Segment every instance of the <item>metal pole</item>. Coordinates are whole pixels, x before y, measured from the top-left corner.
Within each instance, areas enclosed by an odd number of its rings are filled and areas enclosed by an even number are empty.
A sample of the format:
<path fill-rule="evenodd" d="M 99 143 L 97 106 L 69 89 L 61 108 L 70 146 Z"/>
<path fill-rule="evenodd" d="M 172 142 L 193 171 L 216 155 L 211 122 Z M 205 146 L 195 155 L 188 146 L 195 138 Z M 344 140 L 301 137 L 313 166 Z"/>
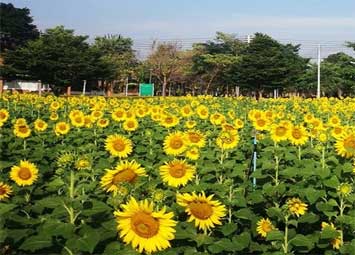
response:
<path fill-rule="evenodd" d="M 83 95 L 85 95 L 86 91 L 86 82 L 88 81 L 84 80 L 83 87 Z"/>
<path fill-rule="evenodd" d="M 321 63 L 321 46 L 322 45 L 318 44 L 318 59 L 317 64 L 318 64 L 317 68 L 318 66 L 317 75 L 317 98 L 320 98 L 321 94 L 320 77 L 321 79 L 320 73 L 321 69 L 320 71 Z"/>
<path fill-rule="evenodd" d="M 152 78 L 152 68 L 150 68 L 150 73 L 149 80 L 149 84 L 151 84 Z"/>
<path fill-rule="evenodd" d="M 257 148 L 257 143 L 256 132 L 254 135 L 253 145 L 254 149 L 253 156 L 253 172 L 257 171 L 256 170 L 257 153 L 256 146 Z M 255 188 L 256 184 L 256 179 L 257 178 L 253 177 L 253 185 Z"/>

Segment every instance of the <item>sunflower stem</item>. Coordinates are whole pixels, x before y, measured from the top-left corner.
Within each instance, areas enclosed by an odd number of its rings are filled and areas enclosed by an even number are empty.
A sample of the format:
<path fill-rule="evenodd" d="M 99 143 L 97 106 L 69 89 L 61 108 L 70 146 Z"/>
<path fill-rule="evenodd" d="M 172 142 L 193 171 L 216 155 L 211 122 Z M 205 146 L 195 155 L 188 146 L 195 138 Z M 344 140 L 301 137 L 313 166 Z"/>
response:
<path fill-rule="evenodd" d="M 75 175 L 73 170 L 71 170 L 70 173 L 70 179 L 69 192 L 69 196 L 73 201 L 74 197 L 74 189 L 75 179 Z"/>
<path fill-rule="evenodd" d="M 232 207 L 231 203 L 233 198 L 233 186 L 232 184 L 229 188 L 229 207 L 228 214 L 229 212 L 228 222 L 231 223 L 232 221 Z"/>
<path fill-rule="evenodd" d="M 298 159 L 301 160 L 301 146 L 298 146 Z"/>
<path fill-rule="evenodd" d="M 326 168 L 325 167 L 325 148 L 323 145 L 322 150 L 322 160 L 321 158 L 322 169 Z"/>
<path fill-rule="evenodd" d="M 340 203 L 339 207 L 340 217 L 343 217 L 344 209 L 345 209 L 345 205 L 343 197 L 341 195 L 340 199 Z M 343 243 L 343 225 L 341 222 L 340 227 L 340 234 L 341 246 Z"/>
<path fill-rule="evenodd" d="M 63 248 L 67 251 L 68 255 L 75 255 L 73 253 L 68 247 L 64 246 Z"/>
<path fill-rule="evenodd" d="M 275 185 L 278 186 L 279 184 L 279 160 L 278 156 L 275 156 Z"/>
<path fill-rule="evenodd" d="M 26 139 L 24 139 L 23 144 L 23 148 L 25 151 L 27 146 L 26 145 Z"/>
<path fill-rule="evenodd" d="M 288 252 L 288 217 L 290 216 L 286 215 L 285 218 L 285 225 L 284 240 L 284 244 L 282 245 L 284 254 L 287 254 Z"/>

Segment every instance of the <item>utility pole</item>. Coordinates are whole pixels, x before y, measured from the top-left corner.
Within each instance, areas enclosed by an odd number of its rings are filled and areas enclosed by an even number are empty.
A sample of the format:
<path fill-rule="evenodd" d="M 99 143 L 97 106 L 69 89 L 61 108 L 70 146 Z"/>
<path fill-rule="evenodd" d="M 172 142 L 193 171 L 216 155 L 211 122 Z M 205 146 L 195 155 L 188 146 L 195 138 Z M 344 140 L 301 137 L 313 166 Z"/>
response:
<path fill-rule="evenodd" d="M 84 80 L 83 85 L 83 95 L 85 95 L 86 91 L 86 86 L 87 80 Z"/>
<path fill-rule="evenodd" d="M 321 63 L 321 46 L 322 45 L 318 44 L 318 58 L 317 65 L 318 69 L 317 74 L 317 98 L 320 98 L 321 94 L 320 80 L 321 76 L 320 72 L 321 70 L 320 71 Z"/>

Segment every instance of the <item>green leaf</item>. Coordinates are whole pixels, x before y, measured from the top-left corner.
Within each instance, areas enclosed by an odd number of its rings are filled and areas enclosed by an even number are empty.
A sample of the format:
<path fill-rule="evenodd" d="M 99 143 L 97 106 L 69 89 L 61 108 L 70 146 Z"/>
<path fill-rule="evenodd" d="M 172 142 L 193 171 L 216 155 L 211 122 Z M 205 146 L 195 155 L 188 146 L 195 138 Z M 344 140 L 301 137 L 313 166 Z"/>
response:
<path fill-rule="evenodd" d="M 107 245 L 106 246 L 103 254 L 106 255 L 119 254 L 119 253 L 121 249 L 121 245 L 119 241 L 115 241 L 113 242 L 112 242 Z"/>
<path fill-rule="evenodd" d="M 254 213 L 248 208 L 245 208 L 241 209 L 234 213 L 234 215 L 238 218 L 249 220 L 252 220 L 254 215 Z"/>
<path fill-rule="evenodd" d="M 16 207 L 16 205 L 12 204 L 0 203 L 0 215 L 2 215 L 10 211 Z"/>
<path fill-rule="evenodd" d="M 231 234 L 237 230 L 237 224 L 235 223 L 226 223 L 228 224 L 224 224 L 221 228 L 221 230 L 224 236 L 227 236 Z"/>
<path fill-rule="evenodd" d="M 315 213 L 307 213 L 303 215 L 298 219 L 299 224 L 300 223 L 314 223 L 318 221 L 319 220 L 319 216 L 314 214 Z"/>
<path fill-rule="evenodd" d="M 7 229 L 0 229 L 0 243 L 3 243 L 7 236 Z"/>
<path fill-rule="evenodd" d="M 267 241 L 272 241 L 283 240 L 284 236 L 284 233 L 278 230 L 273 230 L 269 232 L 268 231 L 266 238 Z"/>
<path fill-rule="evenodd" d="M 80 251 L 85 252 L 93 253 L 94 250 L 100 239 L 100 235 L 99 235 L 98 231 L 97 231 L 89 226 L 85 225 L 81 228 L 80 232 L 80 236 L 74 236 L 70 239 L 67 241 L 66 245 L 71 249 L 76 249 Z"/>
<path fill-rule="evenodd" d="M 233 250 L 231 251 L 241 251 L 247 248 L 248 248 L 249 245 L 251 240 L 250 234 L 247 232 L 240 233 L 242 234 L 233 237 L 232 241 L 233 245 Z"/>
<path fill-rule="evenodd" d="M 74 232 L 74 225 L 68 223 L 64 223 L 59 221 L 53 220 L 47 220 L 43 226 L 42 225 L 42 229 L 41 233 L 45 235 L 54 236 L 61 236 L 67 239 L 71 238 L 70 237 Z"/>
<path fill-rule="evenodd" d="M 52 239 L 50 236 L 40 235 L 35 235 L 37 236 L 32 236 L 26 239 L 19 248 L 19 249 L 24 250 L 28 250 L 32 252 L 48 247 L 52 246 Z"/>
<path fill-rule="evenodd" d="M 337 176 L 333 175 L 332 177 L 328 179 L 323 181 L 324 185 L 328 187 L 336 189 L 340 184 L 339 180 L 338 180 Z"/>
<path fill-rule="evenodd" d="M 210 244 L 214 242 L 213 238 L 207 235 L 203 234 L 198 234 L 194 236 L 193 235 L 193 240 L 197 243 L 197 247 L 199 247 L 206 244 Z"/>
<path fill-rule="evenodd" d="M 295 246 L 300 247 L 307 247 L 309 251 L 311 249 L 312 249 L 314 245 L 312 241 L 307 237 L 303 235 L 299 234 L 298 233 L 295 237 L 290 240 L 290 243 Z"/>
<path fill-rule="evenodd" d="M 88 208 L 82 211 L 82 214 L 86 216 L 90 216 L 98 213 L 105 212 L 111 213 L 111 212 L 113 209 L 105 203 L 97 200 L 91 200 L 92 204 L 92 207 L 90 208 Z"/>
<path fill-rule="evenodd" d="M 326 227 L 321 231 L 321 235 L 320 238 L 323 239 L 331 239 L 335 238 L 339 236 L 339 232 L 331 227 L 328 226 Z"/>

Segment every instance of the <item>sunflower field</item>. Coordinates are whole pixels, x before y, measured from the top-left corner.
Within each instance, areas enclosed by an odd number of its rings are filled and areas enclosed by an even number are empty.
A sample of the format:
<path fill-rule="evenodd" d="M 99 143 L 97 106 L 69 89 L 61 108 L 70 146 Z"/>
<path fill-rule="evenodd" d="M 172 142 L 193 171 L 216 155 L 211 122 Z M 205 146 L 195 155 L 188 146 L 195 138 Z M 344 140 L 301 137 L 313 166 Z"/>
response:
<path fill-rule="evenodd" d="M 293 98 L 285 99 L 217 98 L 206 96 L 194 97 L 136 98 L 72 97 L 67 98 L 26 94 L 4 94 L 0 99 L 0 254 L 151 254 L 330 254 L 355 254 L 355 199 L 354 188 L 355 166 L 355 98 L 337 99 L 332 98 L 310 99 Z"/>

